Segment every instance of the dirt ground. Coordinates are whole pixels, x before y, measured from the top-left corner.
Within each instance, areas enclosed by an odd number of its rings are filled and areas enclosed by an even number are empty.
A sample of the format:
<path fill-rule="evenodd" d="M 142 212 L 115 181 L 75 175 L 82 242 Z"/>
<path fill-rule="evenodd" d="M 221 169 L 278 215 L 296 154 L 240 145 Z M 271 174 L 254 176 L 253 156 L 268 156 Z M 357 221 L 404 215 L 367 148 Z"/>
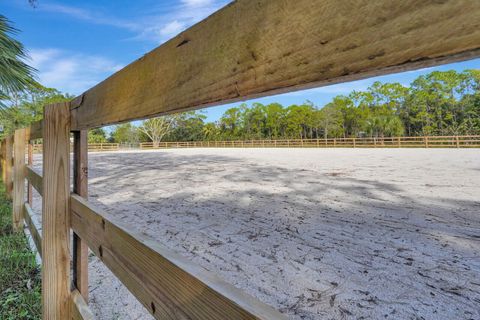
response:
<path fill-rule="evenodd" d="M 140 231 L 218 275 L 222 278 L 288 315 L 292 319 L 480 319 L 480 150 L 452 149 L 186 149 L 147 152 L 103 153 L 90 154 L 90 200 L 131 227 Z M 128 291 L 95 257 L 90 256 L 90 282 L 91 306 L 98 319 L 152 319 Z"/>

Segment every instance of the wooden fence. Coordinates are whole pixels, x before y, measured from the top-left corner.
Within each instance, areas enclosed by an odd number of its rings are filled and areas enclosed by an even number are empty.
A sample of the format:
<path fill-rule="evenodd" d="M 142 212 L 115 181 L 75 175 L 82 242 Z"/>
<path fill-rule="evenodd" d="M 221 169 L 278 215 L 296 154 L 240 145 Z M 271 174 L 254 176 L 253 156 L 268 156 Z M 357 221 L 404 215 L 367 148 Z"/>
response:
<path fill-rule="evenodd" d="M 155 145 L 151 142 L 143 143 L 139 144 L 141 149 L 159 149 L 182 148 L 480 148 L 480 136 L 420 136 L 418 137 L 395 137 L 373 138 L 341 138 L 319 139 L 293 139 L 271 140 L 244 140 L 222 141 L 199 141 L 177 142 L 161 142 Z"/>
<path fill-rule="evenodd" d="M 95 152 L 114 151 L 119 151 L 121 146 L 117 143 L 89 143 L 88 146 L 88 151 L 91 152 Z M 36 143 L 32 144 L 32 149 L 33 153 L 41 153 L 43 149 L 43 145 L 41 144 Z M 71 144 L 70 147 L 73 151 L 73 144 Z"/>
<path fill-rule="evenodd" d="M 132 231 L 87 201 L 87 130 L 92 128 L 263 96 L 451 62 L 480 57 L 480 29 L 478 25 L 480 0 L 460 0 L 350 1 L 346 5 L 336 0 L 312 1 L 238 0 L 172 39 L 70 102 L 45 106 L 43 120 L 27 128 L 16 130 L 14 135 L 2 141 L 2 173 L 8 194 L 13 196 L 13 221 L 16 230 L 21 231 L 25 223 L 42 257 L 42 292 L 43 320 L 93 319 L 88 307 L 88 248 L 94 252 L 156 319 L 286 319 L 284 315 L 234 287 L 186 259 L 175 254 L 162 245 Z M 32 187 L 42 195 L 42 231 L 32 223 Z M 33 141 L 43 137 L 43 171 L 37 174 L 32 168 Z M 72 132 L 74 137 L 73 158 L 73 190 L 70 189 L 70 140 Z M 73 248 L 69 246 L 73 229 Z"/>

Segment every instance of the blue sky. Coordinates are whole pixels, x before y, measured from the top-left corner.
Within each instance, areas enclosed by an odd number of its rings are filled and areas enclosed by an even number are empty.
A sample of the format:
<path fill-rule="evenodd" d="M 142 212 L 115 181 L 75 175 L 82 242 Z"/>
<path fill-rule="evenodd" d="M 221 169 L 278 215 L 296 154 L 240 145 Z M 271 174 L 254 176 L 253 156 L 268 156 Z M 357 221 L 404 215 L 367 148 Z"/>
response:
<path fill-rule="evenodd" d="M 0 2 L 0 13 L 8 17 L 21 32 L 18 37 L 25 45 L 31 57 L 30 63 L 39 70 L 38 76 L 41 83 L 75 95 L 80 94 L 97 83 L 190 26 L 206 17 L 229 2 L 228 0 L 119 0 L 113 1 L 75 0 L 37 0 L 36 8 L 31 7 L 26 0 L 10 0 Z M 375 81 L 390 82 L 398 82 L 407 85 L 418 76 L 435 70 L 452 70 L 480 69 L 480 59 L 470 61 L 403 73 L 373 78 L 325 87 L 247 101 L 264 103 L 279 102 L 285 105 L 298 104 L 310 100 L 320 107 L 329 102 L 335 95 L 347 94 L 353 90 L 364 90 Z M 207 109 L 206 114 L 209 120 L 216 121 L 231 104 Z"/>

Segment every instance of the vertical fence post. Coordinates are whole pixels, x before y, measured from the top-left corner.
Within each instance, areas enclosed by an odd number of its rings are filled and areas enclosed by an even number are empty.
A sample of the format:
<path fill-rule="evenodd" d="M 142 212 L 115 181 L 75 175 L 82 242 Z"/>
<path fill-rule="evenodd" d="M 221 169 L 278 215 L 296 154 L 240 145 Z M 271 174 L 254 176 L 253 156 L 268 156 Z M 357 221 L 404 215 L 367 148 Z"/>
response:
<path fill-rule="evenodd" d="M 428 148 L 429 146 L 428 140 L 428 136 L 425 136 L 424 139 L 425 148 Z"/>
<path fill-rule="evenodd" d="M 460 148 L 459 136 L 454 137 L 456 138 L 456 147 L 459 148 Z"/>
<path fill-rule="evenodd" d="M 6 160 L 5 162 L 6 156 L 6 139 L 3 139 L 1 143 L 1 163 L 2 177 L 2 181 L 5 185 L 6 182 L 5 177 L 5 168 Z"/>
<path fill-rule="evenodd" d="M 73 132 L 74 141 L 73 178 L 73 192 L 86 199 L 88 196 L 88 146 L 87 131 L 85 130 Z M 88 247 L 86 243 L 74 233 L 73 236 L 73 270 L 72 275 L 74 284 L 83 297 L 85 301 L 88 301 Z"/>
<path fill-rule="evenodd" d="M 68 102 L 45 106 L 44 113 L 43 142 L 43 169 L 42 228 L 43 234 L 42 253 L 42 296 L 43 320 L 57 320 L 70 319 L 70 252 L 69 248 L 70 232 L 69 206 L 70 188 L 69 170 L 70 164 L 69 156 L 70 142 L 70 112 Z"/>
<path fill-rule="evenodd" d="M 14 134 L 14 156 L 13 179 L 13 226 L 15 231 L 21 230 L 23 226 L 23 208 L 25 192 L 25 151 L 26 133 L 26 129 L 17 129 Z"/>
<path fill-rule="evenodd" d="M 6 192 L 7 198 L 11 199 L 12 195 L 13 184 L 12 177 L 13 152 L 13 136 L 8 136 L 5 140 L 5 168 L 4 181 L 6 188 Z"/>

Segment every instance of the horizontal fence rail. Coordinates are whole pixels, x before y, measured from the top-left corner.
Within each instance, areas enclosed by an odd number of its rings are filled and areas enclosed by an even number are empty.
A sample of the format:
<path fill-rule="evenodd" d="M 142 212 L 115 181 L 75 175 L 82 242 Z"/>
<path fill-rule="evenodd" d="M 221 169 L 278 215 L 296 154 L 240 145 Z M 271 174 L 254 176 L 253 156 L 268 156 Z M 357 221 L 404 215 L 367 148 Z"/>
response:
<path fill-rule="evenodd" d="M 95 320 L 94 316 L 80 292 L 76 289 L 72 291 L 71 296 L 71 311 L 72 319 L 75 320 Z"/>
<path fill-rule="evenodd" d="M 39 120 L 41 121 L 34 122 L 30 127 L 28 140 L 32 140 L 41 139 L 43 136 L 43 120 Z"/>
<path fill-rule="evenodd" d="M 378 1 L 361 0 L 351 1 L 326 0 L 318 1 L 306 0 L 284 1 L 258 0 L 236 0 L 198 24 L 186 30 L 76 98 L 72 103 L 71 125 L 74 130 L 88 129 L 138 119 L 224 104 L 263 96 L 361 79 L 367 77 L 403 71 L 461 60 L 472 59 L 480 55 L 480 29 L 478 23 L 480 0 L 424 0 Z"/>
<path fill-rule="evenodd" d="M 28 203 L 25 203 L 24 206 L 23 216 L 24 216 L 25 223 L 28 229 L 36 247 L 36 249 L 41 258 L 42 255 L 42 238 L 39 231 L 32 218 L 34 214 L 32 209 Z"/>
<path fill-rule="evenodd" d="M 34 171 L 32 167 L 30 166 L 26 166 L 26 177 L 28 181 L 37 191 L 40 195 L 43 195 L 43 180 L 41 175 Z"/>
<path fill-rule="evenodd" d="M 292 139 L 270 140 L 205 141 L 175 142 L 161 142 L 157 144 L 150 142 L 140 144 L 140 149 L 156 149 L 179 148 L 480 148 L 480 136 L 421 136 L 417 137 L 395 137 L 373 138 L 340 138 L 318 139 Z"/>
<path fill-rule="evenodd" d="M 88 145 L 88 151 L 93 152 L 116 151 L 120 151 L 120 144 L 118 143 L 91 143 L 89 144 Z M 33 144 L 33 152 L 36 153 L 42 153 L 43 148 L 43 144 Z M 71 145 L 71 149 L 73 149 L 73 145 Z"/>
<path fill-rule="evenodd" d="M 77 195 L 71 195 L 71 222 L 73 231 L 81 237 L 102 261 L 127 287 L 156 319 L 239 319 L 264 319 L 279 320 L 287 318 L 277 311 L 224 282 L 212 274 L 163 247 L 146 238 L 127 230 L 111 220 L 107 215 Z"/>
<path fill-rule="evenodd" d="M 119 149 L 119 143 L 89 143 L 88 146 L 88 151 L 98 152 L 103 151 L 118 151 Z"/>

